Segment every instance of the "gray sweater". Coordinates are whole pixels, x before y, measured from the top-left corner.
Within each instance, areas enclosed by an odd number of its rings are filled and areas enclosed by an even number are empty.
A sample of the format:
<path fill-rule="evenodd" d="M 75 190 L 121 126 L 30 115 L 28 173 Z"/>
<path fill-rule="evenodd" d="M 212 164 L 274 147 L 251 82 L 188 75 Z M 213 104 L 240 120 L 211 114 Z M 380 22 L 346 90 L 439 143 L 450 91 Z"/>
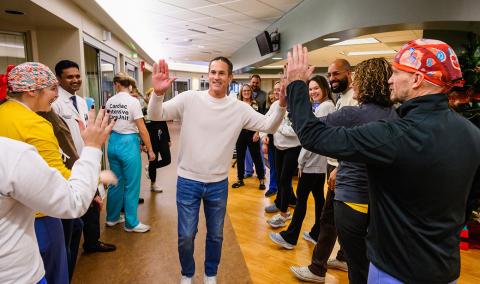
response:
<path fill-rule="evenodd" d="M 326 157 L 318 154 L 313 153 L 303 148 L 302 147 L 298 160 L 298 167 L 301 172 L 308 173 L 326 173 L 327 159 Z M 314 113 L 316 117 L 321 117 L 326 116 L 330 113 L 336 111 L 335 106 L 331 100 L 328 100 L 321 103 L 317 108 Z"/>

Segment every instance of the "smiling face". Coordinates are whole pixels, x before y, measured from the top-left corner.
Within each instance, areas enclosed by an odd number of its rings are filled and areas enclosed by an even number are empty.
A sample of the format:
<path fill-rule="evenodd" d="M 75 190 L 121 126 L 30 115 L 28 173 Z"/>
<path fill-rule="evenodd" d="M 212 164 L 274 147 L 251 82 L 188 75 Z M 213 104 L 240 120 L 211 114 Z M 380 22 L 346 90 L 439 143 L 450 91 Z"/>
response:
<path fill-rule="evenodd" d="M 225 96 L 229 85 L 232 79 L 232 74 L 229 74 L 228 64 L 220 60 L 215 60 L 210 63 L 208 79 L 209 79 L 209 93 L 214 96 L 220 98 Z"/>
<path fill-rule="evenodd" d="M 326 99 L 324 98 L 326 97 L 321 88 L 317 82 L 313 80 L 312 79 L 309 83 L 309 95 L 311 99 L 315 102 L 321 102 Z"/>
<path fill-rule="evenodd" d="M 80 74 L 79 69 L 75 67 L 71 67 L 62 70 L 61 76 L 57 77 L 60 86 L 64 89 L 71 94 L 75 94 L 80 88 L 82 83 L 82 80 Z"/>
<path fill-rule="evenodd" d="M 338 62 L 333 62 L 328 68 L 327 78 L 328 78 L 331 88 L 334 93 L 342 93 L 349 88 L 349 81 L 350 71 L 346 70 L 346 69 L 342 64 Z"/>
<path fill-rule="evenodd" d="M 243 85 L 242 88 L 241 92 L 242 100 L 245 101 L 250 101 L 252 98 L 252 92 L 253 94 L 251 87 L 247 85 Z"/>
<path fill-rule="evenodd" d="M 279 97 L 281 90 L 281 86 L 279 82 L 277 82 L 274 86 L 273 91 L 273 93 L 276 101 L 277 99 L 278 101 Z"/>
<path fill-rule="evenodd" d="M 51 106 L 53 103 L 58 97 L 58 88 L 57 83 L 53 85 L 39 90 L 28 92 L 30 96 L 33 96 L 34 100 L 33 99 L 32 109 L 33 111 L 38 112 L 38 111 L 47 112 L 51 111 Z"/>

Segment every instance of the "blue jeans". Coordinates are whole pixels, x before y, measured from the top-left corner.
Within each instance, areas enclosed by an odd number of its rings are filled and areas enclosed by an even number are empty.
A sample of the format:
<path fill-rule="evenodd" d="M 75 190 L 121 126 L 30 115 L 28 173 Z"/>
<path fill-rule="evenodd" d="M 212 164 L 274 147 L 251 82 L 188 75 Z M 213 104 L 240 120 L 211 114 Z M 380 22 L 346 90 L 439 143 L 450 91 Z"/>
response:
<path fill-rule="evenodd" d="M 254 163 L 250 153 L 250 149 L 248 147 L 246 153 L 245 158 L 245 177 L 250 176 L 252 176 L 254 172 L 254 167 L 253 169 Z M 264 168 L 264 173 L 265 171 L 265 163 L 262 151 L 262 143 L 260 140 L 260 150 L 262 163 Z"/>
<path fill-rule="evenodd" d="M 370 263 L 369 267 L 368 280 L 368 284 L 403 284 L 403 282 L 397 279 L 376 267 L 374 264 Z M 458 280 L 454 280 L 448 284 L 456 284 Z"/>
<path fill-rule="evenodd" d="M 180 177 L 178 177 L 177 184 L 177 192 L 176 196 L 177 200 L 178 224 L 178 250 L 182 271 L 182 275 L 192 278 L 195 272 L 194 249 L 194 242 L 196 234 L 198 230 L 199 211 L 201 200 L 203 200 L 207 230 L 205 254 L 205 274 L 208 276 L 215 276 L 220 262 L 223 237 L 223 230 L 225 213 L 228 194 L 228 180 L 224 179 L 223 181 L 208 183 L 201 182 Z"/>

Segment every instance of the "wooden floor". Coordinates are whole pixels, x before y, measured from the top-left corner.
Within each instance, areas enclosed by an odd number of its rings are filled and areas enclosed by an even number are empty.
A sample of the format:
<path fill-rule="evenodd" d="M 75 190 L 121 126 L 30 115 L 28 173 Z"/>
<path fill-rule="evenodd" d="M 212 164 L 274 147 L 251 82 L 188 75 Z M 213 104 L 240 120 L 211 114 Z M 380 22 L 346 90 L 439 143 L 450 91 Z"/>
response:
<path fill-rule="evenodd" d="M 145 204 L 139 207 L 140 220 L 152 226 L 152 231 L 145 234 L 133 234 L 124 232 L 120 227 L 104 228 L 104 211 L 101 220 L 102 228 L 101 237 L 103 241 L 115 243 L 118 247 L 117 252 L 101 254 L 80 255 L 73 283 L 178 283 L 180 270 L 176 248 L 176 237 L 175 170 L 176 164 L 179 127 L 178 124 L 169 124 L 173 141 L 173 149 L 172 165 L 158 171 L 160 184 L 166 188 L 166 192 L 161 194 L 151 194 L 148 190 L 148 182 L 142 174 L 142 195 L 145 199 Z M 219 283 L 256 283 L 304 283 L 296 280 L 289 270 L 290 265 L 308 265 L 310 261 L 313 245 L 300 238 L 294 250 L 281 249 L 270 241 L 267 234 L 273 230 L 267 225 L 266 220 L 273 215 L 264 213 L 264 206 L 270 204 L 271 200 L 263 196 L 264 192 L 257 189 L 258 181 L 254 178 L 245 179 L 246 186 L 239 189 L 229 189 L 224 245 L 222 252 L 222 259 L 219 270 Z M 461 251 L 462 259 L 462 271 L 459 283 L 480 283 L 480 250 Z M 203 214 L 200 214 L 199 232 L 197 236 L 195 258 L 197 262 L 197 272 L 194 283 L 201 283 L 203 271 L 203 260 L 205 233 Z M 327 273 L 326 283 L 348 283 L 347 273 L 330 269 Z M 312 197 L 310 197 L 306 219 L 302 229 L 307 230 L 311 227 L 314 214 Z M 229 176 L 230 184 L 236 180 L 236 170 L 232 168 Z"/>

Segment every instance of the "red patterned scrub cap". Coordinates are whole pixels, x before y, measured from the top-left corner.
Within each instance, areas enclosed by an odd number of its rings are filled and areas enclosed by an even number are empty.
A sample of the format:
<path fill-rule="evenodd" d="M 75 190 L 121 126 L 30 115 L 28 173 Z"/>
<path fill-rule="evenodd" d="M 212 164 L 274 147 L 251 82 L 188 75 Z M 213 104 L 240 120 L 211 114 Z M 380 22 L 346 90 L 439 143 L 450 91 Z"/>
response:
<path fill-rule="evenodd" d="M 396 55 L 394 59 L 393 66 L 403 71 L 411 73 L 419 72 L 425 75 L 426 80 L 440 87 L 450 88 L 456 86 L 463 86 L 462 74 L 458 58 L 452 48 L 447 44 L 439 40 L 427 39 L 418 39 L 409 42 L 404 45 Z"/>
<path fill-rule="evenodd" d="M 19 92 L 32 91 L 42 89 L 53 85 L 58 84 L 56 77 L 53 73 L 48 67 L 41 63 L 35 62 L 28 62 L 15 66 L 8 74 L 8 80 L 7 78 L 8 90 L 11 92 Z"/>

